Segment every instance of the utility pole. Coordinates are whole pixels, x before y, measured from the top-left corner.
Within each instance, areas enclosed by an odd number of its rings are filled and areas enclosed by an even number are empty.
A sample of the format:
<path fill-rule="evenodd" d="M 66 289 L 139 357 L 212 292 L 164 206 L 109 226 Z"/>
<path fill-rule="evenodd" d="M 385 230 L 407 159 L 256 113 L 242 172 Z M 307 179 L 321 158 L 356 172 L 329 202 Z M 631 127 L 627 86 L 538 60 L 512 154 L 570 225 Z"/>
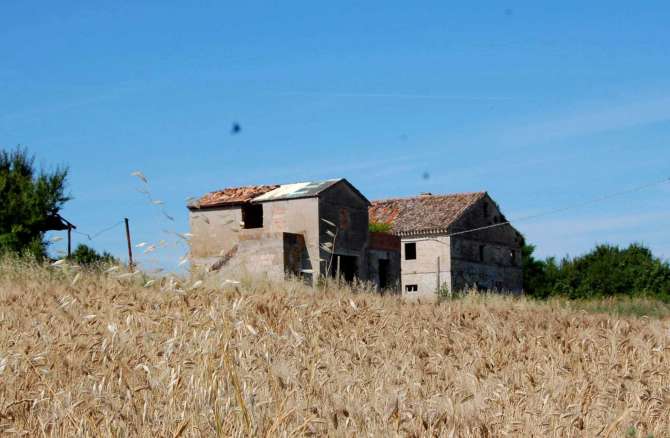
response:
<path fill-rule="evenodd" d="M 133 269 L 134 263 L 133 265 L 132 249 L 130 233 L 129 226 L 129 222 L 128 218 L 124 218 L 127 241 L 127 242 L 129 261 L 129 268 L 132 273 Z"/>
<path fill-rule="evenodd" d="M 67 248 L 67 257 L 70 258 L 71 258 L 71 237 L 72 225 L 68 223 L 67 234 L 68 245 Z"/>
<path fill-rule="evenodd" d="M 336 274 L 336 278 L 338 286 L 340 283 L 340 257 L 341 256 L 337 255 Z"/>
<path fill-rule="evenodd" d="M 439 296 L 440 290 L 440 258 L 438 255 L 437 260 L 437 293 Z"/>

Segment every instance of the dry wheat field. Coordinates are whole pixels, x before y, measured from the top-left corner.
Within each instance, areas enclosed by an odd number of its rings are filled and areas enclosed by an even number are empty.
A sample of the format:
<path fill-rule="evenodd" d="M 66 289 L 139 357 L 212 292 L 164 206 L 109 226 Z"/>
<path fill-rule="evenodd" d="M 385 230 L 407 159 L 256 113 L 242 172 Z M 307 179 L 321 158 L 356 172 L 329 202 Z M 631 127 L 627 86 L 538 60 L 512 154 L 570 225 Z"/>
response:
<path fill-rule="evenodd" d="M 0 264 L 0 433 L 10 436 L 327 436 L 547 436 L 670 437 L 670 323 L 669 319 L 627 318 L 569 310 L 561 306 L 505 297 L 472 296 L 439 304 L 407 303 L 395 298 L 330 286 L 315 290 L 294 282 L 271 284 L 259 281 L 221 287 L 208 279 L 184 284 L 166 279 L 147 284 L 140 276 L 113 272 L 102 274 L 87 273 L 64 266 L 46 267 L 15 261 Z"/>

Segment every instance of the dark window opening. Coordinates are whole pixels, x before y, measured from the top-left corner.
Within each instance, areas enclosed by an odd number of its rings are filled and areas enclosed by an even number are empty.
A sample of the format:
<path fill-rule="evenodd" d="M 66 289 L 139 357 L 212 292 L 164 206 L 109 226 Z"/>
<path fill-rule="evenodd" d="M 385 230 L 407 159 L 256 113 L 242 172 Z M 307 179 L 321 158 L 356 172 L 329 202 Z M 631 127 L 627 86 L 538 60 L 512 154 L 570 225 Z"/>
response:
<path fill-rule="evenodd" d="M 511 250 L 510 253 L 511 264 L 512 266 L 516 266 L 516 252 L 513 250 Z"/>
<path fill-rule="evenodd" d="M 263 208 L 262 204 L 248 204 L 242 206 L 242 215 L 243 229 L 263 228 Z"/>
<path fill-rule="evenodd" d="M 414 242 L 410 243 L 405 243 L 405 260 L 415 260 L 416 258 L 416 244 L 417 243 Z"/>
<path fill-rule="evenodd" d="M 336 279 L 338 275 L 348 282 L 353 282 L 358 275 L 358 257 L 352 256 L 334 254 L 331 266 L 330 267 L 330 276 Z"/>
<path fill-rule="evenodd" d="M 480 262 L 483 262 L 484 260 L 484 245 L 480 245 L 479 248 L 479 258 Z"/>
<path fill-rule="evenodd" d="M 380 259 L 378 268 L 379 282 L 379 286 L 382 290 L 388 287 L 389 259 Z"/>
<path fill-rule="evenodd" d="M 405 286 L 405 291 L 408 292 L 417 292 L 418 290 L 418 285 L 414 284 L 409 284 Z"/>

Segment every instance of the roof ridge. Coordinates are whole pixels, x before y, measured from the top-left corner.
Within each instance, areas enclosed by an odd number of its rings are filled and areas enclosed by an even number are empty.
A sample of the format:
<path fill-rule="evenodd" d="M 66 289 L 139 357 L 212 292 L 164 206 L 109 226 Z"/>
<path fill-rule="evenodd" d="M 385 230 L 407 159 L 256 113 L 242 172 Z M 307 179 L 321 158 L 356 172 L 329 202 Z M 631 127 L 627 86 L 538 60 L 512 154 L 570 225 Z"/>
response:
<path fill-rule="evenodd" d="M 207 194 L 222 192 L 227 190 L 244 189 L 250 188 L 271 187 L 278 187 L 282 184 L 249 184 L 251 185 L 237 186 L 231 186 L 218 189 L 212 190 L 206 193 Z"/>
<path fill-rule="evenodd" d="M 485 191 L 474 191 L 472 192 L 463 192 L 444 194 L 419 195 L 403 197 L 388 198 L 372 200 L 371 202 L 372 204 L 385 202 L 398 201 L 417 199 L 426 199 L 445 198 L 458 196 L 473 195 L 484 195 L 488 193 Z"/>
<path fill-rule="evenodd" d="M 304 181 L 281 183 L 259 184 L 253 184 L 238 186 L 233 186 L 225 187 L 220 189 L 212 190 L 206 193 L 207 194 L 225 191 L 226 190 L 243 189 L 247 188 L 268 187 L 278 187 L 290 185 L 304 184 L 313 183 L 321 183 L 333 181 L 339 181 L 345 178 L 330 178 L 328 179 L 319 180 L 313 181 Z"/>

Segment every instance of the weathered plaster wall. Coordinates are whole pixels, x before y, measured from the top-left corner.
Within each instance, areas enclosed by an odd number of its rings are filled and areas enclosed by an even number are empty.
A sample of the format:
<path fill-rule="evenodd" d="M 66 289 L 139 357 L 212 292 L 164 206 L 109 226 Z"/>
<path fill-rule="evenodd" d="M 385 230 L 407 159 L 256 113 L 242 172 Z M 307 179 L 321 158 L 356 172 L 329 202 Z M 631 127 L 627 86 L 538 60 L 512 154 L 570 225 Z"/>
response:
<path fill-rule="evenodd" d="M 309 256 L 315 275 L 319 275 L 319 249 L 318 200 L 314 198 L 272 201 L 263 203 L 263 228 L 244 229 L 241 225 L 242 215 L 240 206 L 190 212 L 191 234 L 191 261 L 194 266 L 209 267 L 218 263 L 217 270 L 232 279 L 245 274 L 266 274 L 272 278 L 283 278 L 284 266 L 283 232 L 303 235 Z"/>
<path fill-rule="evenodd" d="M 441 288 L 451 288 L 450 255 L 450 237 L 434 236 L 426 237 L 401 238 L 402 285 L 401 290 L 404 296 L 410 298 L 433 299 L 437 298 L 438 280 L 438 272 L 437 268 L 439 256 L 440 272 L 439 279 Z M 416 243 L 416 260 L 406 260 L 406 243 Z M 416 285 L 418 289 L 416 292 L 407 292 L 407 285 Z"/>
<path fill-rule="evenodd" d="M 326 264 L 332 255 L 319 246 L 334 239 L 328 232 L 337 233 L 334 249 L 335 254 L 355 257 L 358 275 L 361 280 L 367 280 L 369 267 L 367 257 L 368 235 L 368 203 L 346 183 L 340 182 L 322 192 L 319 197 L 268 201 L 261 203 L 263 210 L 263 228 L 245 229 L 241 228 L 242 209 L 238 206 L 190 212 L 191 233 L 191 260 L 194 266 L 214 267 L 225 276 L 232 279 L 244 273 L 268 275 L 273 278 L 283 277 L 285 256 L 284 233 L 303 235 L 308 260 L 301 260 L 301 264 L 308 265 L 314 279 L 325 272 Z M 335 224 L 334 228 L 319 218 L 323 218 Z"/>
<path fill-rule="evenodd" d="M 222 278 L 234 280 L 239 279 L 247 275 L 251 275 L 255 277 L 265 277 L 274 280 L 279 280 L 284 278 L 283 255 L 283 233 L 264 233 L 260 230 L 255 233 L 247 233 L 241 237 L 236 249 L 234 256 L 226 263 L 222 265 L 217 271 Z"/>
<path fill-rule="evenodd" d="M 214 258 L 216 258 L 221 254 L 231 250 L 234 245 L 238 243 L 238 233 L 240 229 L 240 223 L 242 219 L 241 210 L 238 206 L 215 209 L 189 211 L 189 218 L 190 230 L 193 235 L 190 241 L 191 248 L 190 253 L 192 260 L 196 261 Z"/>
<path fill-rule="evenodd" d="M 303 198 L 305 199 L 282 200 L 272 201 L 263 203 L 264 225 L 264 229 L 269 233 L 281 233 L 285 232 L 304 235 L 305 244 L 315 277 L 319 275 L 319 249 L 318 198 Z M 281 264 L 283 265 L 283 252 Z"/>

